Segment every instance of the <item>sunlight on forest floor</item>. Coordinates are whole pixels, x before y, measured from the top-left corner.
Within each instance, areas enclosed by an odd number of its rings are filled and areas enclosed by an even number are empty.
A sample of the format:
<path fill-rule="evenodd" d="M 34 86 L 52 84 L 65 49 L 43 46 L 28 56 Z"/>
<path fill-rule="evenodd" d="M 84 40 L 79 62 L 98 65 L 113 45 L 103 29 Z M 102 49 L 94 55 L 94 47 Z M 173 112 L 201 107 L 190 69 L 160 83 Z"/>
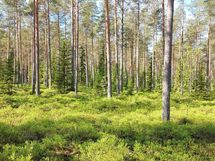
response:
<path fill-rule="evenodd" d="M 157 93 L 142 93 L 131 95 L 123 94 L 112 99 L 108 99 L 97 95 L 96 91 L 83 89 L 76 97 L 73 93 L 65 94 L 59 94 L 54 90 L 43 90 L 40 98 L 29 94 L 29 90 L 28 88 L 21 90 L 12 96 L 4 95 L 0 95 L 0 160 L 17 160 L 21 161 L 36 160 L 85 160 L 98 161 L 145 160 L 215 160 L 215 95 L 205 96 L 196 96 L 173 94 L 171 102 L 171 123 L 162 123 L 161 118 L 161 94 Z"/>

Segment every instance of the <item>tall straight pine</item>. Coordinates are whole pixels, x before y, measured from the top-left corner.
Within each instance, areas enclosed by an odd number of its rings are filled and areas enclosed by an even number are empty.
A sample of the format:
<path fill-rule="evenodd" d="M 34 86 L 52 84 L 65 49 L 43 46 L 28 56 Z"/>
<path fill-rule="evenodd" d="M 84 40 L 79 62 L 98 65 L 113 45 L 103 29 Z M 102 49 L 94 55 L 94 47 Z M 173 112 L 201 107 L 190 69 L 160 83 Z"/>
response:
<path fill-rule="evenodd" d="M 40 95 L 40 85 L 39 70 L 39 26 L 38 11 L 38 0 L 34 0 L 34 20 L 35 18 L 34 23 L 34 42 L 35 58 L 35 67 L 36 73 L 35 71 L 36 77 L 36 94 L 37 96 Z"/>
<path fill-rule="evenodd" d="M 108 80 L 107 84 L 108 82 L 107 97 L 110 98 L 112 97 L 112 80 L 111 65 L 111 59 L 110 44 L 110 27 L 109 12 L 109 1 L 107 0 L 105 0 L 105 23 L 106 31 L 105 29 L 106 33 L 106 46 L 107 62 L 107 82 Z"/>
<path fill-rule="evenodd" d="M 171 63 L 172 51 L 172 47 L 173 23 L 174 5 L 174 0 L 168 0 L 167 13 L 167 20 L 166 37 L 165 45 L 164 62 L 163 81 L 163 85 L 162 104 L 162 117 L 163 121 L 169 121 L 170 119 L 170 100 L 171 82 Z"/>

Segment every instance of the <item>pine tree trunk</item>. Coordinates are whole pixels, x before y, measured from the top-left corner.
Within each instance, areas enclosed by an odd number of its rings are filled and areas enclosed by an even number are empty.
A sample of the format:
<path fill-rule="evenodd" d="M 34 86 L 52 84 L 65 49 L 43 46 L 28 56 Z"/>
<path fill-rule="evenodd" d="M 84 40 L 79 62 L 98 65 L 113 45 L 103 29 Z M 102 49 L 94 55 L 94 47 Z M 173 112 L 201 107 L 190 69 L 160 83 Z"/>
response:
<path fill-rule="evenodd" d="M 182 6 L 181 10 L 182 14 L 181 27 L 181 37 L 179 51 L 180 49 L 180 92 L 182 96 L 184 92 L 184 84 L 183 71 L 184 69 L 183 64 L 183 60 L 184 44 L 184 1 L 182 1 Z"/>
<path fill-rule="evenodd" d="M 45 39 L 44 37 L 45 41 L 44 39 L 45 43 L 44 42 L 45 47 L 45 51 L 44 55 L 46 60 L 46 70 L 45 83 L 46 87 L 49 87 L 49 74 L 48 70 L 49 66 L 48 63 L 49 65 L 48 60 L 49 62 L 48 57 L 48 47 L 47 38 L 48 40 L 47 35 L 47 25 L 48 23 L 47 18 L 47 14 L 45 11 L 45 19 L 46 17 L 45 24 L 45 31 L 44 35 Z"/>
<path fill-rule="evenodd" d="M 49 77 L 49 81 L 48 85 L 49 83 L 49 88 L 53 87 L 52 86 L 52 60 L 51 45 L 51 34 L 50 19 L 50 0 L 47 0 L 47 12 L 48 28 L 47 27 L 48 31 L 47 29 L 48 37 L 48 67 Z"/>
<path fill-rule="evenodd" d="M 162 106 L 162 110 L 163 108 L 162 117 L 163 121 L 169 121 L 170 119 L 170 99 L 171 81 L 171 62 L 172 48 L 172 44 L 173 26 L 173 22 L 174 4 L 174 0 L 168 0 L 167 15 L 167 27 L 166 38 L 165 47 L 164 64 L 164 68 L 163 83 L 163 87 Z"/>
<path fill-rule="evenodd" d="M 76 42 L 75 57 L 75 83 L 74 81 L 75 87 L 75 95 L 77 95 L 78 91 L 78 56 L 79 40 L 79 2 L 80 1 L 76 0 L 76 21 L 75 26 L 76 26 L 75 28 L 76 32 L 75 30 L 76 38 Z"/>
<path fill-rule="evenodd" d="M 18 4 L 15 5 L 17 5 L 16 8 L 17 12 L 16 10 L 16 67 L 15 69 L 16 73 L 15 71 L 16 75 L 16 84 L 19 84 L 20 82 L 20 74 L 19 76 L 20 72 L 20 61 L 19 63 L 20 58 L 19 60 L 20 54 L 20 50 L 19 46 L 20 48 L 19 41 L 19 17 L 18 8 Z"/>
<path fill-rule="evenodd" d="M 140 33 L 139 29 L 140 25 L 140 4 L 139 0 L 137 2 L 138 11 L 137 18 L 137 37 L 136 52 L 136 89 L 138 93 L 139 90 L 139 39 L 140 39 L 139 37 Z"/>
<path fill-rule="evenodd" d="M 86 61 L 85 67 L 86 81 L 86 87 L 90 86 L 89 85 L 89 80 L 88 67 L 88 47 L 87 34 L 85 36 L 86 41 L 85 39 L 85 44 L 86 58 L 85 62 Z"/>
<path fill-rule="evenodd" d="M 155 27 L 153 35 L 153 47 L 152 58 L 152 62 L 151 66 L 152 72 L 151 70 L 152 79 L 151 90 L 154 90 L 155 86 L 155 58 L 156 50 L 155 52 L 156 44 L 156 37 L 155 39 L 156 35 L 156 27 Z"/>
<path fill-rule="evenodd" d="M 162 61 L 164 59 L 165 49 L 165 0 L 162 0 L 162 40 L 163 38 L 162 43 L 162 48 L 163 52 Z M 163 64 L 162 65 L 163 67 Z"/>
<path fill-rule="evenodd" d="M 19 72 L 19 82 L 22 86 L 23 82 L 23 61 L 21 60 L 23 60 L 22 45 L 22 40 L 21 25 L 21 14 L 19 11 L 19 48 L 20 52 L 19 57 L 19 64 L 20 62 L 19 69 L 20 67 Z"/>
<path fill-rule="evenodd" d="M 35 6 L 34 13 L 35 11 L 34 15 L 35 13 L 35 27 L 34 25 L 35 29 L 35 56 L 36 62 L 35 60 L 36 65 L 35 63 L 36 69 L 36 95 L 39 96 L 40 94 L 40 87 L 39 72 L 39 27 L 38 12 L 38 0 L 34 0 Z"/>
<path fill-rule="evenodd" d="M 8 21 L 8 40 L 7 53 L 7 60 L 9 57 L 11 45 L 11 36 L 10 25 L 10 21 Z"/>
<path fill-rule="evenodd" d="M 34 11 L 33 26 L 33 32 L 32 47 L 32 53 L 31 51 L 32 55 L 32 94 L 36 93 L 35 92 L 36 86 L 36 65 L 35 67 L 36 63 L 36 58 L 35 54 L 36 56 L 35 50 L 36 52 L 35 47 L 35 11 Z M 34 3 L 34 9 L 35 7 L 35 1 Z"/>
<path fill-rule="evenodd" d="M 107 60 L 107 76 L 108 86 L 107 93 L 107 97 L 110 98 L 112 97 L 112 81 L 111 66 L 111 58 L 110 43 L 110 24 L 109 20 L 110 22 L 109 17 L 109 1 L 107 0 L 105 0 L 105 22 L 106 34 L 105 38 L 106 36 L 106 44 Z"/>
<path fill-rule="evenodd" d="M 58 56 L 57 62 L 58 60 L 57 64 L 61 64 L 60 63 L 60 59 L 61 55 L 60 55 L 61 41 L 61 37 L 60 22 L 60 13 L 58 10 L 57 17 L 57 35 L 58 39 L 57 48 L 57 58 Z M 59 65 L 57 67 L 58 72 L 59 70 Z"/>
<path fill-rule="evenodd" d="M 145 90 L 146 86 L 146 53 L 144 50 L 143 55 L 143 90 Z"/>
<path fill-rule="evenodd" d="M 210 90 L 211 90 L 211 54 L 210 43 L 210 39 L 211 35 L 210 37 L 211 33 L 211 17 L 209 17 L 208 32 L 208 36 L 207 49 L 208 47 L 207 52 L 207 59 L 206 63 L 207 69 L 206 73 L 207 75 L 207 89 Z"/>
<path fill-rule="evenodd" d="M 16 34 L 15 34 L 13 38 L 14 45 L 13 43 L 14 53 L 13 64 L 14 74 L 13 83 L 16 84 L 17 77 L 16 79 L 17 76 L 16 73 L 16 64 L 17 66 L 16 57 L 17 53 L 16 48 L 17 44 L 16 46 L 17 43 L 16 38 Z M 15 14 L 13 18 L 14 18 L 14 20 L 13 25 L 14 23 L 13 29 L 13 33 L 16 33 L 16 16 Z"/>
<path fill-rule="evenodd" d="M 120 61 L 120 74 L 119 72 L 120 78 L 120 84 L 119 82 L 120 86 L 120 92 L 124 91 L 123 90 L 123 64 L 124 48 L 124 0 L 121 0 L 121 46 Z"/>
<path fill-rule="evenodd" d="M 75 43 L 75 39 L 74 24 L 74 2 L 75 1 L 71 0 L 70 12 L 71 16 L 70 19 L 71 17 L 71 32 L 70 30 L 71 34 L 71 54 L 72 70 L 72 87 L 73 89 L 71 90 L 74 90 L 75 74 L 75 49 L 74 51 Z"/>
<path fill-rule="evenodd" d="M 95 77 L 95 74 L 94 63 L 95 65 L 94 60 L 94 36 L 93 27 L 93 23 L 92 25 L 92 31 L 91 44 L 92 49 L 91 58 L 91 63 L 92 77 L 92 84 L 94 88 Z"/>
<path fill-rule="evenodd" d="M 183 32 L 183 28 L 182 26 L 181 36 L 180 51 L 180 91 L 182 96 L 184 92 L 184 88 L 183 90 L 184 87 L 183 78 L 183 34 L 184 36 Z"/>
<path fill-rule="evenodd" d="M 131 87 L 133 90 L 134 82 L 134 59 L 133 61 L 134 57 L 134 41 L 132 38 L 131 45 L 131 49 L 130 53 L 131 51 L 130 55 L 131 53 L 130 58 L 130 74 L 131 76 L 130 75 L 131 79 L 131 86 L 133 87 Z"/>
<path fill-rule="evenodd" d="M 116 0 L 114 2 L 114 18 L 115 22 L 114 20 L 115 35 L 115 55 L 116 59 L 115 57 L 116 61 L 116 89 L 118 95 L 120 92 L 120 87 L 119 72 L 119 62 L 118 47 L 118 26 L 117 21 L 118 17 L 117 15 L 118 1 Z"/>

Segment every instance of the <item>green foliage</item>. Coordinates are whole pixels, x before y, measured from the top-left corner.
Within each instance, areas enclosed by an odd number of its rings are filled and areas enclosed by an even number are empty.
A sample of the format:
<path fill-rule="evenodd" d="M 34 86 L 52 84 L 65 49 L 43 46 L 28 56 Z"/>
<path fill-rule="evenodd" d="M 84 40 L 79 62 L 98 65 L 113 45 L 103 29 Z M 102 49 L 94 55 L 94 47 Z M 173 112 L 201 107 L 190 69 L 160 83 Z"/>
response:
<path fill-rule="evenodd" d="M 8 145 L 8 144 L 4 146 L 3 151 L 3 152 L 0 156 L 0 160 L 4 160 L 17 161 L 32 161 L 32 154 L 33 148 L 32 144 L 31 144 L 27 142 L 26 143 L 24 146 L 22 146 Z"/>
<path fill-rule="evenodd" d="M 162 145 L 151 142 L 152 143 L 142 144 L 136 143 L 134 146 L 134 151 L 131 158 L 133 159 L 131 160 L 188 160 L 192 161 L 201 160 L 211 160 L 214 158 L 212 157 L 207 157 L 207 155 L 204 150 L 201 151 L 196 150 L 199 149 L 198 145 L 197 145 L 191 140 L 189 140 L 185 142 L 184 141 L 178 142 L 174 144 L 170 143 L 172 142 L 167 142 L 167 144 L 162 146 Z M 198 155 L 196 152 L 198 151 Z"/>
<path fill-rule="evenodd" d="M 183 97 L 178 94 L 172 94 L 171 106 L 172 119 L 171 123 L 161 123 L 160 110 L 161 99 L 159 93 L 149 93 L 147 92 L 130 95 L 125 93 L 111 99 L 101 98 L 96 91 L 84 88 L 80 88 L 79 96 L 74 96 L 73 93 L 64 94 L 60 94 L 55 90 L 46 90 L 42 89 L 42 93 L 40 97 L 28 95 L 30 89 L 18 90 L 15 95 L 1 95 L 0 100 L 1 107 L 0 112 L 0 160 L 48 160 L 52 161 L 75 160 L 108 160 L 112 161 L 131 160 L 214 160 L 215 148 L 215 132 L 214 101 L 215 95 L 211 94 L 206 97 L 198 97 L 185 94 Z"/>
<path fill-rule="evenodd" d="M 200 68 L 197 74 L 197 78 L 195 79 L 194 84 L 195 85 L 194 88 L 196 92 L 202 92 L 206 91 L 206 84 L 205 75 L 205 71 L 204 73 L 205 69 L 203 63 L 200 63 L 200 67 L 198 68 Z"/>
<path fill-rule="evenodd" d="M 154 83 L 153 80 L 154 82 L 153 78 L 154 80 L 153 76 L 153 72 L 152 74 L 153 70 L 153 66 L 152 68 L 153 63 L 152 62 L 152 58 L 149 58 L 149 66 L 148 70 L 147 74 L 148 72 L 147 79 L 147 90 L 152 91 L 154 87 L 153 88 L 154 85 Z"/>
<path fill-rule="evenodd" d="M 65 41 L 64 40 L 60 49 L 60 54 L 58 60 L 58 64 L 56 78 L 57 89 L 62 93 L 66 93 L 67 92 L 71 89 L 72 89 L 72 76 L 71 72 L 72 72 L 70 61 L 71 63 L 71 54 L 69 48 L 69 43 Z"/>
<path fill-rule="evenodd" d="M 82 147 L 81 151 L 81 155 L 80 160 L 99 161 L 103 160 L 108 161 L 123 161 L 129 153 L 129 151 L 126 145 L 122 140 L 118 139 L 114 136 L 110 135 L 111 136 L 107 135 L 102 138 L 95 143 L 93 142 L 88 143 Z"/>
<path fill-rule="evenodd" d="M 3 70 L 4 70 L 3 61 L 0 55 L 0 78 L 2 81 L 4 77 Z"/>
<path fill-rule="evenodd" d="M 100 95 L 104 95 L 102 94 L 106 93 L 106 88 L 107 84 L 106 79 L 106 65 L 103 64 L 106 64 L 105 53 L 105 51 L 104 40 L 103 40 L 100 42 L 102 45 L 99 56 L 99 60 L 98 71 L 96 72 L 96 76 L 95 85 L 98 90 Z"/>
<path fill-rule="evenodd" d="M 0 94 L 1 92 L 4 93 L 9 94 L 9 95 L 13 94 L 13 81 L 14 71 L 13 67 L 14 55 L 13 53 L 10 53 L 7 58 L 5 63 L 1 62 L 1 61 L 0 59 L 0 63 L 3 63 L 0 66 L 0 71 L 1 69 L 0 76 L 0 80 L 1 78 L 0 85 L 0 89 L 1 87 Z"/>

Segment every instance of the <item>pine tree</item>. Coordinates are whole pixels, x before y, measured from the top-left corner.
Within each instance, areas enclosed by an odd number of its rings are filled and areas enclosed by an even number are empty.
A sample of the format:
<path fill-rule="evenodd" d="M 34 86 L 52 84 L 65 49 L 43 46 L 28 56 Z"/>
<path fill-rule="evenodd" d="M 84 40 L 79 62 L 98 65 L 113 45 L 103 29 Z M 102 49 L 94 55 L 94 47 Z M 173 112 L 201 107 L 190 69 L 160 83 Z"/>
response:
<path fill-rule="evenodd" d="M 163 121 L 169 121 L 170 119 L 170 100 L 171 82 L 171 67 L 172 49 L 172 44 L 173 28 L 173 24 L 174 6 L 174 0 L 168 0 L 168 5 L 167 20 L 167 24 L 165 48 L 164 63 L 164 67 L 163 84 L 163 88 L 162 107 L 163 109 L 162 116 Z"/>
<path fill-rule="evenodd" d="M 4 92 L 10 95 L 13 94 L 13 77 L 14 71 L 13 66 L 14 54 L 11 52 L 10 52 L 7 59 L 4 69 L 4 83 L 6 88 L 5 89 L 7 90 Z"/>
<path fill-rule="evenodd" d="M 58 91 L 62 93 L 65 93 L 71 90 L 72 86 L 71 73 L 71 68 L 70 59 L 69 59 L 71 55 L 69 46 L 67 42 L 65 41 L 63 41 L 63 42 L 60 49 L 60 54 L 58 60 L 58 64 L 56 78 L 56 83 Z"/>
<path fill-rule="evenodd" d="M 101 40 L 100 43 L 101 47 L 99 51 L 100 51 L 99 54 L 99 61 L 98 68 L 96 73 L 95 86 L 99 92 L 100 90 L 101 92 L 100 94 L 104 95 L 102 94 L 105 92 L 107 84 L 106 79 L 106 71 L 105 73 L 106 69 L 106 65 L 104 65 L 105 59 L 105 51 L 104 40 Z"/>

